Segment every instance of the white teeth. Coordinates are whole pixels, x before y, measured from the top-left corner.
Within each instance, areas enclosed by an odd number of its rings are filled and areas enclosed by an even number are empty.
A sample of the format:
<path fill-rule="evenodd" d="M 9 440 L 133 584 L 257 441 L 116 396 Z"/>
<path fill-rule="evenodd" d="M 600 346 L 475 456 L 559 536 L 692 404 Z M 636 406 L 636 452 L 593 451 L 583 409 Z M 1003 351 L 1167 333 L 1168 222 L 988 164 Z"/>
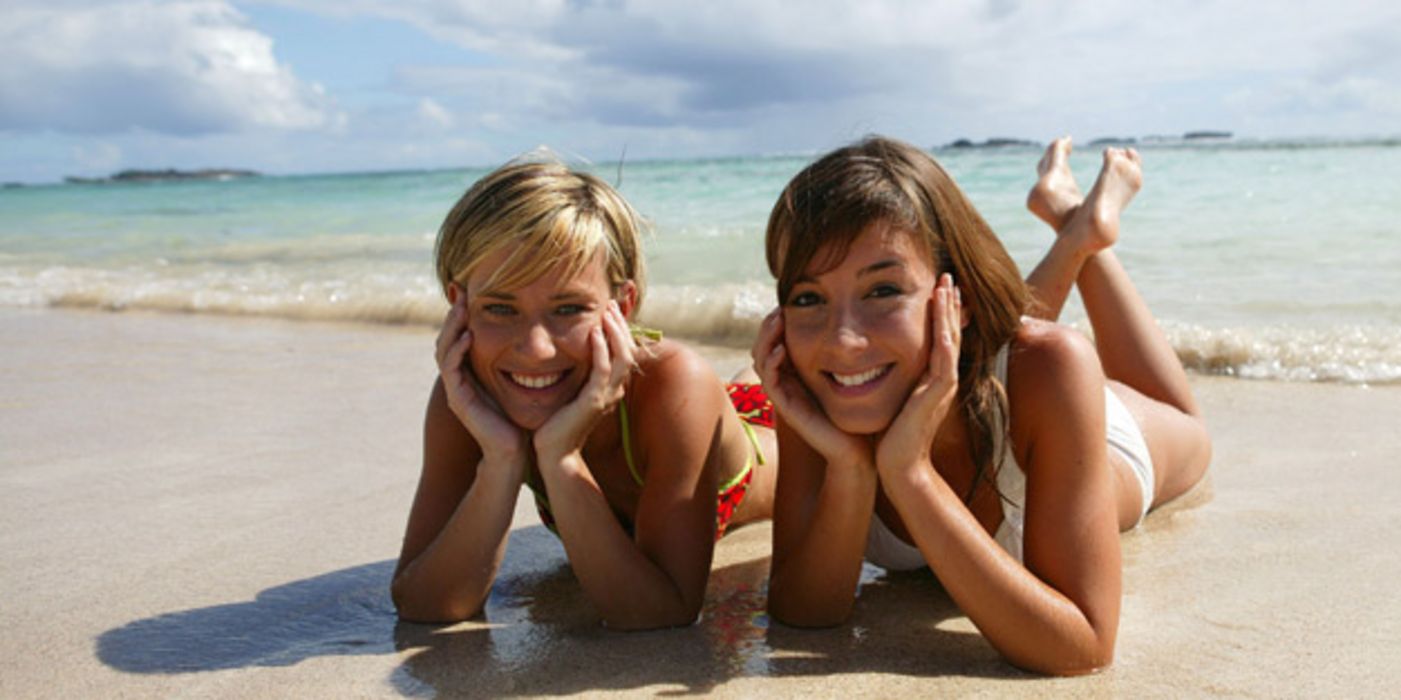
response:
<path fill-rule="evenodd" d="M 534 389 L 539 389 L 546 388 L 555 384 L 565 375 L 562 371 L 545 375 L 527 375 L 512 373 L 508 374 L 514 382 L 524 387 Z"/>
<path fill-rule="evenodd" d="M 845 375 L 832 372 L 832 376 L 837 383 L 848 387 L 862 385 L 876 378 L 885 372 L 886 367 L 877 367 L 857 374 Z"/>

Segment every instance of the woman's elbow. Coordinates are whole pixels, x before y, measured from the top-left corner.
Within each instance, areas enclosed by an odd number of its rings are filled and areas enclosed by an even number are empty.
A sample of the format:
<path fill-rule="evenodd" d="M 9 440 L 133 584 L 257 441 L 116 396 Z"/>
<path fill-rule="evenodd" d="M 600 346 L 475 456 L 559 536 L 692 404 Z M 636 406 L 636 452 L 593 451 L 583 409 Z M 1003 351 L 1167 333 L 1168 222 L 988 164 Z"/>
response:
<path fill-rule="evenodd" d="M 401 579 L 397 579 L 390 585 L 390 595 L 400 621 L 417 623 L 436 624 L 455 623 L 474 617 L 482 610 L 484 600 L 469 600 L 459 597 L 446 597 L 434 599 L 409 591 Z"/>
<path fill-rule="evenodd" d="M 1009 663 L 1025 671 L 1042 675 L 1062 677 L 1069 677 L 1087 675 L 1099 672 L 1112 665 L 1114 653 L 1114 645 L 1112 641 L 1106 643 L 1100 643 L 1088 649 L 1073 650 L 1069 653 L 1029 656 L 1021 658 L 1006 657 Z"/>
<path fill-rule="evenodd" d="M 779 586 L 777 593 L 771 582 L 768 604 L 768 612 L 771 618 L 785 625 L 802 628 L 823 628 L 837 626 L 847 621 L 854 605 L 854 597 L 845 605 L 818 605 L 812 601 L 785 594 L 783 588 Z"/>
<path fill-rule="evenodd" d="M 666 610 L 641 610 L 632 608 L 604 613 L 602 621 L 604 626 L 610 629 L 620 631 L 643 631 L 688 626 L 695 623 L 699 617 L 701 606 L 698 602 L 694 604 L 688 603 Z"/>

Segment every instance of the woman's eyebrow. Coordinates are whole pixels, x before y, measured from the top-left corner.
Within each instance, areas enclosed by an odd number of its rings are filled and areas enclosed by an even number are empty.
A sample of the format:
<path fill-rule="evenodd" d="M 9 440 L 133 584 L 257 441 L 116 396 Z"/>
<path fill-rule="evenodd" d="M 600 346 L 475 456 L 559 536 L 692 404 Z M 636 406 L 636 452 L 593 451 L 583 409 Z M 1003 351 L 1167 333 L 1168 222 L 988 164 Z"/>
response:
<path fill-rule="evenodd" d="M 893 259 L 887 259 L 872 264 L 863 268 L 856 273 L 858 277 L 875 273 L 892 268 L 904 267 L 904 262 Z"/>

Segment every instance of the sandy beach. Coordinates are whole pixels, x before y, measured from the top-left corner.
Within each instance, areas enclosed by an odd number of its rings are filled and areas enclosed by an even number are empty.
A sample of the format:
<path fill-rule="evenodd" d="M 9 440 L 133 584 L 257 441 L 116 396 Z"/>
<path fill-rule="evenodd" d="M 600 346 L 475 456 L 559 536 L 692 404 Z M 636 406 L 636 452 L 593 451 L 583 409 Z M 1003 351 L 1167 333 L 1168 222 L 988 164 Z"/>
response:
<path fill-rule="evenodd" d="M 386 589 L 418 473 L 422 409 L 434 373 L 429 330 L 177 315 L 0 309 L 0 631 L 0 697 L 460 697 L 702 694 L 723 697 L 893 697 L 925 695 L 1196 697 L 1203 696 L 1326 697 L 1387 694 L 1401 682 L 1401 553 L 1387 534 L 1400 531 L 1401 388 L 1193 378 L 1212 423 L 1217 446 L 1208 484 L 1124 536 L 1124 604 L 1115 666 L 1099 674 L 1070 680 L 1033 677 L 1005 664 L 926 574 L 893 576 L 870 567 L 851 623 L 830 630 L 802 631 L 771 623 L 764 612 L 769 526 L 743 528 L 720 543 L 702 622 L 689 628 L 630 635 L 603 630 L 572 578 L 559 545 L 527 508 L 519 506 L 507 558 L 483 619 L 446 627 L 398 624 Z M 726 374 L 745 362 L 737 351 L 710 350 L 708 356 Z"/>

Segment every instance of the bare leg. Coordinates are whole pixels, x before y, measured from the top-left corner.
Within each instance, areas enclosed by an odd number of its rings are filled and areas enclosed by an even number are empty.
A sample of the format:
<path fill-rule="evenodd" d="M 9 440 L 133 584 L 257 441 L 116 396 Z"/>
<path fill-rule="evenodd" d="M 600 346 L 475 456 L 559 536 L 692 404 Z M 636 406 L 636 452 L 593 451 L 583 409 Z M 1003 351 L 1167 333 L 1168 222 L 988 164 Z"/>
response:
<path fill-rule="evenodd" d="M 1210 438 L 1181 364 L 1111 247 L 1117 241 L 1120 215 L 1142 185 L 1141 161 L 1133 149 L 1106 149 L 1102 171 L 1090 193 L 1078 207 L 1066 207 L 1067 191 L 1062 184 L 1057 205 L 1052 205 L 1034 189 L 1027 206 L 1054 227 L 1058 211 L 1066 219 L 1050 252 L 1027 280 L 1037 292 L 1047 318 L 1057 318 L 1072 285 L 1078 287 L 1095 334 L 1097 351 L 1110 385 L 1134 413 L 1147 439 L 1155 466 L 1155 505 L 1171 500 L 1199 481 L 1210 459 Z M 1046 172 L 1069 172 L 1062 159 L 1057 163 L 1054 144 L 1047 154 L 1038 188 L 1048 181 Z M 1130 503 L 1139 499 L 1134 485 L 1131 498 L 1121 499 L 1121 523 L 1132 524 L 1138 511 Z M 1120 483 L 1129 483 L 1122 473 Z"/>
<path fill-rule="evenodd" d="M 1087 197 L 1082 198 L 1069 167 L 1070 139 L 1064 136 L 1050 145 L 1037 167 L 1039 179 L 1028 195 L 1027 207 L 1058 233 L 1050 250 L 1028 277 L 1027 282 L 1037 299 L 1030 313 L 1036 317 L 1053 321 L 1057 320 L 1085 262 L 1097 253 L 1111 246 L 1117 238 L 1117 216 L 1137 191 L 1141 178 L 1104 178 L 1109 166 L 1107 151 L 1105 169 Z M 1112 225 L 1094 225 L 1093 216 L 1113 220 Z"/>

